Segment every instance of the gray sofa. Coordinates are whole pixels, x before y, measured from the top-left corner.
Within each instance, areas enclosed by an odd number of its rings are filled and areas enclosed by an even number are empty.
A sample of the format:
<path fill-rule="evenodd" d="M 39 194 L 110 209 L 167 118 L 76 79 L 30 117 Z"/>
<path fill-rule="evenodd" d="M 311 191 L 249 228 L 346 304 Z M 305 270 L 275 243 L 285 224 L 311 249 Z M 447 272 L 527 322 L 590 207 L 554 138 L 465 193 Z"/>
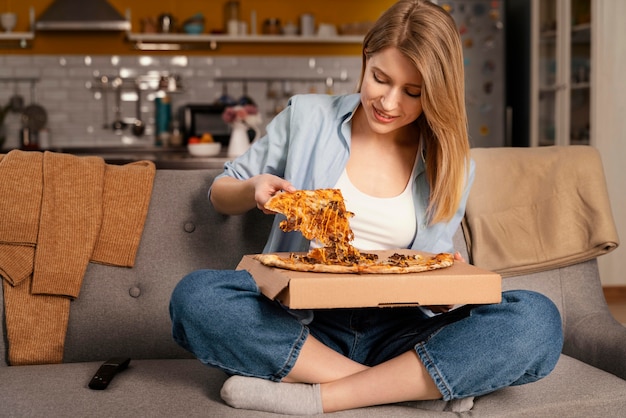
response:
<path fill-rule="evenodd" d="M 8 366 L 6 360 L 6 331 L 0 341 L 0 416 L 7 417 L 153 417 L 157 416 L 268 417 L 272 414 L 230 408 L 220 399 L 219 390 L 226 376 L 219 371 L 207 368 L 176 345 L 171 339 L 168 303 L 173 286 L 187 273 L 200 268 L 226 269 L 235 267 L 242 255 L 261 251 L 272 219 L 256 210 L 241 216 L 228 217 L 215 213 L 207 199 L 207 188 L 220 170 L 157 170 L 152 199 L 135 267 L 130 269 L 93 264 L 89 265 L 80 296 L 72 303 L 63 364 Z M 563 354 L 554 372 L 544 380 L 524 386 L 507 388 L 477 399 L 473 409 L 461 416 L 502 417 L 555 417 L 623 416 L 626 403 L 626 329 L 611 317 L 603 297 L 596 261 L 591 261 L 539 273 L 504 279 L 504 287 L 531 289 L 544 293 L 556 303 L 562 314 L 565 336 Z M 397 417 L 452 416 L 456 413 L 417 410 L 412 404 L 398 404 L 327 414 L 338 417 Z M 117 376 L 106 390 L 96 391 L 88 389 L 89 380 L 104 360 L 125 356 L 132 358 L 129 368 Z M 463 234 L 460 229 L 455 238 L 458 249 L 467 257 Z M 0 299 L 0 317 L 4 318 L 3 303 Z"/>

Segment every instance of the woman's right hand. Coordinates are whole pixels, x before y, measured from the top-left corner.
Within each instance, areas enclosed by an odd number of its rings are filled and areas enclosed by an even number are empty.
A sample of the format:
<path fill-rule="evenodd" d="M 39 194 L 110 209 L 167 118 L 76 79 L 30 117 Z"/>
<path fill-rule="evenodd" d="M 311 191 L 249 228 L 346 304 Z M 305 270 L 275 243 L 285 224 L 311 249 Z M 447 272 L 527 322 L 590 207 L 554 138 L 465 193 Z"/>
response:
<path fill-rule="evenodd" d="M 241 180 L 230 177 L 222 177 L 213 182 L 211 189 L 210 198 L 213 205 L 218 212 L 230 215 L 235 215 L 244 213 L 256 207 L 265 213 L 269 214 L 274 212 L 268 211 L 264 208 L 265 203 L 274 195 L 282 190 L 292 192 L 297 189 L 288 181 L 275 175 L 267 174 L 257 175 L 245 180 Z"/>
<path fill-rule="evenodd" d="M 277 193 L 284 191 L 289 192 L 293 192 L 297 190 L 290 182 L 277 176 L 269 174 L 262 174 L 253 177 L 250 179 L 254 187 L 254 198 L 258 209 L 267 214 L 272 214 L 276 212 L 265 209 L 264 205 L 269 199 Z"/>

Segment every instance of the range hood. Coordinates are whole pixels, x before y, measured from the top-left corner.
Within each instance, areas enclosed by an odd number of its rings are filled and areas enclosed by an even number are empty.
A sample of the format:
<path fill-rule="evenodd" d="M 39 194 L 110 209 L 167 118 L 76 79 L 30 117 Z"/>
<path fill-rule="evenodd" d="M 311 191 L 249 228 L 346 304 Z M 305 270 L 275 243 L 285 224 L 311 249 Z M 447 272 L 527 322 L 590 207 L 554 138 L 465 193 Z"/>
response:
<path fill-rule="evenodd" d="M 65 30 L 88 31 L 117 31 L 130 30 L 130 22 L 105 0 L 54 0 L 52 4 L 42 13 L 35 24 L 35 30 Z"/>

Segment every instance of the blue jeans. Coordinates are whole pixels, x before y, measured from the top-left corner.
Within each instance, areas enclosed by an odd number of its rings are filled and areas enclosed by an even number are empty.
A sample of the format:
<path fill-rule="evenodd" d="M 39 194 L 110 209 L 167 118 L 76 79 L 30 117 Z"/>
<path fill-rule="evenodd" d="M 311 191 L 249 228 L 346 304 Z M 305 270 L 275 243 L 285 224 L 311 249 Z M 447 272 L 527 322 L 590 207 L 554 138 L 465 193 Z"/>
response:
<path fill-rule="evenodd" d="M 307 337 L 311 335 L 332 349 L 362 364 L 374 366 L 410 350 L 415 350 L 441 392 L 444 400 L 482 395 L 506 386 L 523 384 L 539 380 L 551 372 L 559 357 L 563 340 L 560 315 L 553 303 L 543 295 L 529 291 L 504 291 L 502 303 L 489 305 L 466 305 L 450 312 L 429 318 L 419 308 L 405 307 L 291 311 L 262 295 L 252 277 L 245 271 L 200 270 L 188 275 L 175 287 L 170 304 L 174 340 L 204 363 L 228 373 L 280 381 L 290 372 Z"/>

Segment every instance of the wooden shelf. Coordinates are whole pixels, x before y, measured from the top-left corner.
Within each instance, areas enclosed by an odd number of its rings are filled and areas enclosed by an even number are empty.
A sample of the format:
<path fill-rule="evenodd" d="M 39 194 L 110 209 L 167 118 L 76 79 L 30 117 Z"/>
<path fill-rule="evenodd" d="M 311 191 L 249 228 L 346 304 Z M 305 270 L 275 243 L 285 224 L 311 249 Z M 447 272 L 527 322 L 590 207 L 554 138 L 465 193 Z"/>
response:
<path fill-rule="evenodd" d="M 276 44 L 361 44 L 364 37 L 360 35 L 341 35 L 329 37 L 312 36 L 268 35 L 239 35 L 235 36 L 229 35 L 207 34 L 189 35 L 191 34 L 142 34 L 129 32 L 127 35 L 128 40 L 135 43 L 135 48 L 142 50 L 166 50 L 203 49 L 215 50 L 220 43 L 231 43 L 245 44 L 249 43 Z"/>
<path fill-rule="evenodd" d="M 34 38 L 34 32 L 10 32 L 8 33 L 4 32 L 0 34 L 0 48 L 19 48 L 23 49 L 31 46 L 31 42 Z"/>

